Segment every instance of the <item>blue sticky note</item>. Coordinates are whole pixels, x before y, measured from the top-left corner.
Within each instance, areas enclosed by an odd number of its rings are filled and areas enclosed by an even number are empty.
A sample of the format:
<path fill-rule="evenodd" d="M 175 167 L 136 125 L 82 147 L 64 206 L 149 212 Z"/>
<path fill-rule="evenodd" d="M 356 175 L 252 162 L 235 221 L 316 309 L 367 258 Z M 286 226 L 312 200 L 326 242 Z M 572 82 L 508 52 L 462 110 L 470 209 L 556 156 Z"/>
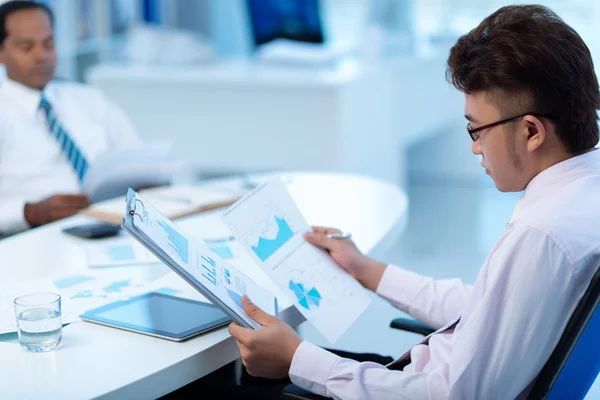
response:
<path fill-rule="evenodd" d="M 132 261 L 136 259 L 135 252 L 133 246 L 129 245 L 115 245 L 107 248 L 106 250 L 110 257 L 112 261 Z"/>
<path fill-rule="evenodd" d="M 72 300 L 80 298 L 89 298 L 93 296 L 93 292 L 90 290 L 86 290 L 77 293 L 70 297 Z"/>
<path fill-rule="evenodd" d="M 114 282 L 107 286 L 103 288 L 104 292 L 109 293 L 121 292 L 122 290 L 123 289 L 130 286 L 131 282 L 130 280 L 123 280 L 125 281 L 120 281 Z"/>
<path fill-rule="evenodd" d="M 60 290 L 66 289 L 74 286 L 81 283 L 89 281 L 94 279 L 94 278 L 87 276 L 73 276 L 71 277 L 70 277 L 58 279 L 53 282 L 56 287 Z"/>
<path fill-rule="evenodd" d="M 226 246 L 218 246 L 210 247 L 210 249 L 214 252 L 220 257 L 224 259 L 233 258 L 234 254 L 229 246 L 225 245 Z"/>

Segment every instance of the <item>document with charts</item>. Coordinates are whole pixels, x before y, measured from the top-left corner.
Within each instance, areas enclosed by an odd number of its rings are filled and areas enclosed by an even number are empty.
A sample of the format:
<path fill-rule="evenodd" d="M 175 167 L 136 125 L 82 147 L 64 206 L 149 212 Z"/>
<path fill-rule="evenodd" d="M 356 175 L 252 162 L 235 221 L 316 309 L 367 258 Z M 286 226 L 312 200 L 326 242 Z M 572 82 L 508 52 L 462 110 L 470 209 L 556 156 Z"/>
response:
<path fill-rule="evenodd" d="M 246 295 L 253 299 L 254 303 L 268 313 L 277 316 L 277 303 L 275 298 L 269 291 L 258 285 L 252 280 L 220 257 L 203 242 L 195 239 L 170 220 L 130 188 L 127 197 L 127 208 L 126 217 L 122 225 L 127 232 L 210 301 L 241 325 L 250 328 L 258 329 L 261 325 L 246 314 L 243 308 L 242 297 Z"/>
<path fill-rule="evenodd" d="M 280 179 L 273 179 L 263 184 L 225 211 L 222 218 L 242 246 L 305 317 L 319 331 L 332 343 L 336 342 L 366 309 L 372 300 L 369 294 L 357 281 L 335 264 L 326 252 L 306 242 L 303 235 L 311 229 Z"/>

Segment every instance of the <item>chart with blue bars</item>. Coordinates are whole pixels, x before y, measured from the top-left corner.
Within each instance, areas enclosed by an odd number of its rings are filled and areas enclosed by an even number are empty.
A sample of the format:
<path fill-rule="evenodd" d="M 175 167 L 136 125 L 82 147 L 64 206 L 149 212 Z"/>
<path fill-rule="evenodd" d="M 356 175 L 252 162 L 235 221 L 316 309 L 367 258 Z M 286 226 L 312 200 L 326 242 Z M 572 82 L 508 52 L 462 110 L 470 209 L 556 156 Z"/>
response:
<path fill-rule="evenodd" d="M 308 310 L 319 307 L 322 300 L 322 298 L 318 290 L 314 287 L 307 291 L 304 284 L 296 282 L 290 279 L 289 284 L 289 288 L 295 295 L 298 301 L 301 306 Z"/>
<path fill-rule="evenodd" d="M 167 235 L 171 248 L 176 252 L 184 263 L 189 264 L 189 243 L 187 239 L 182 235 L 166 223 L 162 221 L 157 221 L 158 225 L 161 226 Z"/>
<path fill-rule="evenodd" d="M 285 218 L 280 218 L 276 216 L 275 220 L 277 227 L 277 232 L 275 238 L 269 239 L 263 237 L 259 237 L 257 245 L 251 247 L 253 252 L 258 256 L 261 261 L 265 261 L 295 235 Z"/>
<path fill-rule="evenodd" d="M 217 278 L 216 263 L 211 257 L 201 256 L 202 261 L 200 261 L 203 271 L 202 276 L 214 285 L 217 286 Z"/>

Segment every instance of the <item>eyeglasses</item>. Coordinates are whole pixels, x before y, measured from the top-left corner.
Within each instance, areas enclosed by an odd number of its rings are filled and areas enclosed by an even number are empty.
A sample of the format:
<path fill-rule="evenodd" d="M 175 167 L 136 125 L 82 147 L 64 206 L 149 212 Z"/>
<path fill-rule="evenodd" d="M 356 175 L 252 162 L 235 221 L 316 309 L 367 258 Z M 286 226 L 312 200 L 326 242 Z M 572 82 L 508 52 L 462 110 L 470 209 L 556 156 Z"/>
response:
<path fill-rule="evenodd" d="M 467 124 L 466 128 L 471 138 L 474 142 L 478 140 L 480 136 L 479 133 L 480 131 L 509 122 L 516 119 L 524 117 L 528 115 L 534 116 L 538 117 L 551 118 L 551 114 L 546 114 L 529 112 L 527 113 L 505 119 L 489 124 L 476 128 L 472 128 L 470 123 Z"/>

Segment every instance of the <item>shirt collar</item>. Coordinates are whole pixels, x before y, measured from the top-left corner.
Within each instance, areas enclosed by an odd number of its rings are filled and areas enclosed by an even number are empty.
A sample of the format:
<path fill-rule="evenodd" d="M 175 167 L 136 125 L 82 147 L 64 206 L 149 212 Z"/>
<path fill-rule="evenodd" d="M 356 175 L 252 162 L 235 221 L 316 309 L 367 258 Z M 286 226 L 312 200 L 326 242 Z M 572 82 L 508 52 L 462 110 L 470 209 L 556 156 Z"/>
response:
<path fill-rule="evenodd" d="M 544 198 L 558 192 L 570 183 L 587 174 L 600 176 L 600 152 L 597 148 L 591 151 L 568 159 L 548 168 L 537 175 L 529 182 L 521 198 L 517 203 L 509 224 L 510 225 L 523 214 L 525 210 Z"/>
<path fill-rule="evenodd" d="M 35 116 L 39 108 L 40 101 L 42 96 L 42 91 L 28 87 L 7 77 L 6 77 L 1 84 L 0 88 L 5 95 L 15 104 L 23 109 L 29 116 Z"/>

